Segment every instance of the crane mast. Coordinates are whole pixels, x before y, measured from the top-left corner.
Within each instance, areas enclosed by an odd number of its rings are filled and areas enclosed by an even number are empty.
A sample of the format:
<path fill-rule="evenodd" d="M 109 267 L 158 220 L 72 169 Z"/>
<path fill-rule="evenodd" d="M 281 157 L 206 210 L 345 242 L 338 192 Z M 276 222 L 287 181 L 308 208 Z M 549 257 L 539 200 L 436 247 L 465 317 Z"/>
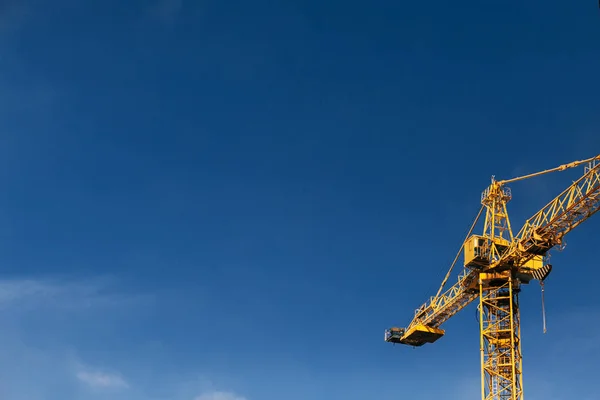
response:
<path fill-rule="evenodd" d="M 527 284 L 532 280 L 544 281 L 553 268 L 548 262 L 548 252 L 556 246 L 561 246 L 565 235 L 600 210 L 600 155 L 592 158 L 565 164 L 555 168 L 499 182 L 493 177 L 490 185 L 481 193 L 481 208 L 472 226 L 438 292 L 416 310 L 413 319 L 407 328 L 390 328 L 385 331 L 385 338 L 387 342 L 416 346 L 434 342 L 444 335 L 441 325 L 473 301 L 479 299 L 478 305 L 480 332 L 481 400 L 523 400 L 523 388 L 520 318 L 518 295 L 523 284 Z M 583 175 L 526 221 L 518 233 L 513 235 L 506 204 L 512 199 L 511 189 L 505 184 L 553 172 L 572 168 L 586 163 Z M 464 258 L 464 270 L 459 274 L 458 282 L 442 293 L 443 288 L 461 252 Z M 482 235 L 472 234 L 473 229 L 485 209 L 485 221 Z"/>

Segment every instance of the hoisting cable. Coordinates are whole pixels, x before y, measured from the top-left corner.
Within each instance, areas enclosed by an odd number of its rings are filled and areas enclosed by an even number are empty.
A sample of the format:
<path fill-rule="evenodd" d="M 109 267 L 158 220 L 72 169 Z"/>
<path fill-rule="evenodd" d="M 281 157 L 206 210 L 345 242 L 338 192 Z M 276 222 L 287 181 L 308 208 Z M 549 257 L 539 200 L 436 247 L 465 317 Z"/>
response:
<path fill-rule="evenodd" d="M 442 291 L 461 253 L 465 243 L 470 236 L 480 217 L 482 212 L 485 207 L 482 205 L 478 213 L 473 222 L 471 227 L 468 232 L 465 239 L 462 243 L 457 254 L 456 255 L 454 260 L 451 265 L 449 270 L 446 275 L 438 291 L 434 297 L 434 299 L 438 297 Z"/>
<path fill-rule="evenodd" d="M 546 325 L 546 319 L 544 295 L 544 282 L 542 281 L 540 281 L 541 289 L 542 309 L 543 329 L 543 333 L 545 334 L 547 330 Z"/>

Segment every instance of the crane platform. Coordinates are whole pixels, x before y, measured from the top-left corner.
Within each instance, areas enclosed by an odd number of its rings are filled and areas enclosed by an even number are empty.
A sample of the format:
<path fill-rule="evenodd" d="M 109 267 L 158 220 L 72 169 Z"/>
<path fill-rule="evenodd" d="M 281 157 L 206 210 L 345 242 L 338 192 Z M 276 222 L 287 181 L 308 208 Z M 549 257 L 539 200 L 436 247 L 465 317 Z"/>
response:
<path fill-rule="evenodd" d="M 444 335 L 445 331 L 441 329 L 427 326 L 422 324 L 415 324 L 415 325 L 406 329 L 393 327 L 385 331 L 385 341 L 387 342 L 404 344 L 419 347 L 427 343 L 433 343 Z"/>

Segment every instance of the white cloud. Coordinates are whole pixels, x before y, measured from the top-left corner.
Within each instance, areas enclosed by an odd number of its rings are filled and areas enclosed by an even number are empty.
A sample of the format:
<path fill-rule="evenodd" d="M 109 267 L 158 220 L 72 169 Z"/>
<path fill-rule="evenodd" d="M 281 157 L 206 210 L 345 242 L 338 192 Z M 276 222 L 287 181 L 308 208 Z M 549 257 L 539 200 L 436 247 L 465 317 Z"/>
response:
<path fill-rule="evenodd" d="M 120 332 L 127 329 L 127 322 L 136 320 L 142 310 L 161 298 L 160 293 L 149 295 L 137 292 L 133 293 L 116 280 L 98 279 L 82 280 L 40 277 L 31 277 L 22 279 L 0 279 L 0 352 L 5 356 L 0 358 L 0 376 L 5 377 L 0 384 L 0 399 L 5 400 L 43 400 L 57 395 L 66 400 L 145 400 L 149 399 L 190 400 L 248 400 L 247 398 L 226 389 L 220 390 L 206 380 L 198 380 L 196 372 L 189 372 L 194 377 L 182 377 L 182 372 L 173 373 L 168 367 L 159 366 L 162 359 L 162 349 L 158 349 L 151 343 L 132 343 L 133 351 L 124 360 L 122 354 L 110 347 L 112 329 L 101 329 L 96 337 L 93 326 L 118 327 Z M 98 350 L 98 346 L 104 346 L 102 355 L 97 358 L 89 354 L 88 349 Z M 143 350 L 144 358 L 137 362 L 133 359 L 138 350 Z M 37 385 L 29 385 L 33 378 Z M 85 333 L 78 334 L 80 326 Z"/>
<path fill-rule="evenodd" d="M 42 298 L 57 295 L 60 290 L 57 286 L 33 280 L 5 280 L 0 282 L 0 304 L 9 304 L 16 301 L 20 301 L 31 297 Z"/>
<path fill-rule="evenodd" d="M 86 281 L 49 280 L 39 279 L 9 279 L 0 281 L 0 307 L 16 309 L 31 308 L 39 309 L 51 307 L 56 310 L 78 309 L 103 306 L 117 306 L 121 308 L 126 305 L 134 304 L 140 301 L 145 302 L 151 298 L 147 295 L 112 292 L 106 279 L 93 279 Z"/>
<path fill-rule="evenodd" d="M 205 393 L 195 398 L 194 400 L 248 400 L 244 397 L 231 392 L 213 391 L 214 392 Z"/>
<path fill-rule="evenodd" d="M 165 23 L 173 23 L 181 13 L 183 6 L 183 0 L 159 0 L 151 6 L 149 10 L 149 14 L 153 17 L 158 19 Z"/>
<path fill-rule="evenodd" d="M 0 4 L 0 33 L 5 33 L 8 31 L 13 30 L 18 28 L 23 20 L 25 14 L 28 10 L 29 5 L 26 1 L 12 0 L 3 0 Z"/>
<path fill-rule="evenodd" d="M 90 339 L 87 335 L 79 340 L 73 332 L 77 332 L 79 327 L 89 328 L 90 324 L 101 323 L 106 326 L 115 323 L 113 317 L 132 312 L 129 291 L 115 292 L 107 279 L 68 280 L 32 277 L 19 279 L 0 279 L 0 352 L 5 356 L 0 359 L 0 376 L 4 377 L 0 386 L 0 397 L 4 400 L 42 400 L 60 393 L 72 393 L 66 399 L 86 399 L 98 398 L 97 390 L 109 390 L 110 400 L 136 400 L 144 398 L 120 373 L 89 367 L 79 361 L 79 353 L 89 345 L 97 346 L 97 341 Z M 107 361 L 120 366 L 120 358 L 116 357 Z M 35 379 L 36 385 L 27 384 Z M 134 293 L 133 298 L 139 299 Z"/>
<path fill-rule="evenodd" d="M 92 387 L 107 388 L 128 388 L 129 384 L 125 380 L 124 378 L 117 374 L 111 373 L 101 372 L 79 371 L 76 375 L 79 380 L 83 382 Z"/>

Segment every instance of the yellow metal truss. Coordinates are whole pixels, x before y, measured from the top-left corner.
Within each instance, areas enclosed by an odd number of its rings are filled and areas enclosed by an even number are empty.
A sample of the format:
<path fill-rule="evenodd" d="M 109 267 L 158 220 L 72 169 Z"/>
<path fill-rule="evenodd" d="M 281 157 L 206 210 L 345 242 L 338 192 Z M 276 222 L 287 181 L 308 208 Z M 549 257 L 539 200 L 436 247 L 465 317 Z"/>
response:
<path fill-rule="evenodd" d="M 576 181 L 529 219 L 525 223 L 517 235 L 519 240 L 513 244 L 511 251 L 505 258 L 513 257 L 530 258 L 530 254 L 539 254 L 548 250 L 555 245 L 560 245 L 565 235 L 590 217 L 600 209 L 600 162 L 596 161 L 585 167 L 585 174 Z"/>
<path fill-rule="evenodd" d="M 461 247 L 437 294 L 416 310 L 413 319 L 406 329 L 401 330 L 402 334 L 386 335 L 386 341 L 418 346 L 438 340 L 445 333 L 439 326 L 479 297 L 481 357 L 482 400 L 523 400 L 522 364 L 518 296 L 521 286 L 534 279 L 543 281 L 552 267 L 544 263 L 547 254 L 553 247 L 562 245 L 565 235 L 600 210 L 600 155 L 589 159 L 566 164 L 556 168 L 504 181 L 494 181 L 481 195 L 482 208 Z M 584 174 L 576 181 L 525 222 L 517 235 L 513 236 L 506 205 L 512 196 L 505 184 L 547 173 L 574 167 L 586 163 Z M 458 277 L 458 282 L 446 290 L 442 290 L 461 252 L 465 258 L 465 267 Z M 486 212 L 483 235 L 470 235 L 484 208 Z"/>
<path fill-rule="evenodd" d="M 520 324 L 518 300 L 519 285 L 508 272 L 502 275 L 481 273 L 479 277 L 479 285 L 480 301 L 479 308 L 481 359 L 481 395 L 484 400 L 523 400 L 522 377 L 522 359 L 520 333 Z"/>
<path fill-rule="evenodd" d="M 512 197 L 510 188 L 501 186 L 498 182 L 493 182 L 482 194 L 481 203 L 486 209 L 486 215 L 484 227 L 484 238 L 482 251 L 479 257 L 488 264 L 491 260 L 495 261 L 499 259 L 508 245 L 512 242 L 513 238 L 510 222 L 508 217 L 507 204 Z"/>

